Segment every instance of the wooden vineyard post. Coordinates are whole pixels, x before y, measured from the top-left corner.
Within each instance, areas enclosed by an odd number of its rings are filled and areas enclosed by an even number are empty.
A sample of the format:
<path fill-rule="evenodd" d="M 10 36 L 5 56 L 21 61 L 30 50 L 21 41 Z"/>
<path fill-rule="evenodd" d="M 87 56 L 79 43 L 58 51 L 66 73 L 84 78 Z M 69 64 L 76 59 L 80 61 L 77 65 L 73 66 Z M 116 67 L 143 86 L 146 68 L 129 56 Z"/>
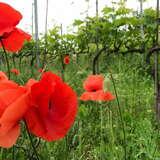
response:
<path fill-rule="evenodd" d="M 159 66 L 158 63 L 158 56 L 159 58 L 158 53 L 160 52 L 156 51 L 158 52 L 154 54 L 155 68 L 155 102 L 156 114 L 158 122 L 160 119 L 160 87 L 159 76 L 158 69 L 159 71 L 158 66 Z M 156 35 L 156 44 L 158 48 L 159 45 L 159 22 L 160 24 L 159 19 L 159 0 L 157 0 L 157 10 L 156 8 L 157 12 L 157 20 Z"/>
<path fill-rule="evenodd" d="M 45 48 L 43 56 L 43 68 L 44 68 L 46 63 L 47 49 L 48 42 L 47 38 L 48 34 L 47 36 L 48 26 L 48 2 L 49 4 L 48 0 L 46 0 L 46 15 L 45 19 L 46 17 L 45 22 Z"/>
<path fill-rule="evenodd" d="M 34 10 L 35 20 L 34 18 L 35 22 L 35 34 L 36 48 L 35 52 L 36 56 L 36 59 L 37 63 L 36 61 L 38 68 L 40 64 L 39 55 L 39 44 L 38 29 L 38 11 L 37 0 L 34 0 Z"/>
<path fill-rule="evenodd" d="M 98 0 L 96 0 L 96 17 L 98 17 L 98 11 L 99 13 L 98 6 Z"/>
<path fill-rule="evenodd" d="M 34 25 L 34 13 L 33 15 L 34 9 L 34 3 L 32 3 L 32 27 L 31 25 L 32 29 L 31 27 L 32 33 L 32 38 L 34 35 L 34 29 L 33 31 Z"/>
<path fill-rule="evenodd" d="M 99 64 L 98 60 L 99 56 L 99 39 L 97 34 L 96 36 L 95 42 L 96 44 L 96 55 L 93 59 L 93 74 L 99 74 Z M 99 20 L 98 17 L 99 19 L 98 11 L 99 13 L 98 6 L 98 0 L 96 0 L 96 19 Z M 97 26 L 96 31 L 98 34 L 99 29 Z"/>

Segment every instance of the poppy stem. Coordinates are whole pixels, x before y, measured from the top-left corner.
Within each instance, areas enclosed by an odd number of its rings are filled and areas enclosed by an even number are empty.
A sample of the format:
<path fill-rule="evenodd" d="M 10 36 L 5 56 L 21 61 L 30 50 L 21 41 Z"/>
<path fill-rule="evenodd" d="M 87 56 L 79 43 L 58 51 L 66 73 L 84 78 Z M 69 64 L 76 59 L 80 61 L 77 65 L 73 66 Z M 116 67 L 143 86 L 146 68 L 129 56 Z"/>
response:
<path fill-rule="evenodd" d="M 103 144 L 103 112 L 102 103 L 100 106 L 100 111 L 101 125 L 101 131 L 100 135 L 101 133 L 100 144 L 100 158 L 102 159 L 103 152 L 102 154 L 103 150 L 102 152 Z"/>
<path fill-rule="evenodd" d="M 61 64 L 62 69 L 61 67 L 61 77 L 64 82 L 64 76 L 65 68 L 65 64 L 63 62 L 63 56 L 61 54 L 60 58 Z"/>
<path fill-rule="evenodd" d="M 119 100 L 118 95 L 116 88 L 115 82 L 111 72 L 110 70 L 110 76 L 113 84 L 114 90 L 116 97 L 118 108 L 119 113 L 122 127 L 124 139 L 124 154 L 125 160 L 127 160 L 127 152 L 126 137 L 125 126 L 124 119 L 123 118 L 121 109 Z"/>
<path fill-rule="evenodd" d="M 12 152 L 12 160 L 15 160 L 15 147 L 13 145 Z"/>
<path fill-rule="evenodd" d="M 0 39 L 0 43 L 1 43 L 3 49 L 6 62 L 7 66 L 8 77 L 10 80 L 10 69 L 9 62 L 6 50 L 5 49 L 2 39 Z"/>
<path fill-rule="evenodd" d="M 26 122 L 25 120 L 25 125 L 29 139 L 34 152 L 36 156 L 37 160 L 40 160 L 35 146 L 34 145 L 32 137 L 29 131 L 28 127 L 26 123 Z"/>
<path fill-rule="evenodd" d="M 1 158 L 3 160 L 3 148 L 0 148 L 0 152 Z"/>

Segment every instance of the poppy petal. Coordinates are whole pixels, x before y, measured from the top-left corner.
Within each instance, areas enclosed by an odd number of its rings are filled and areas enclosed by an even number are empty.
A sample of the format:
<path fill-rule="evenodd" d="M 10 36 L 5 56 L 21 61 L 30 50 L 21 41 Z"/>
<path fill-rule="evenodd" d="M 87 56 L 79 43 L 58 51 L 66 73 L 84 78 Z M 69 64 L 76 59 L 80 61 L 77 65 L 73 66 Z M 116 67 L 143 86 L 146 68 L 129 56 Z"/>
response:
<path fill-rule="evenodd" d="M 15 90 L 11 90 L 9 95 L 11 96 L 9 97 L 15 97 L 11 100 L 15 99 L 14 100 L 11 104 L 7 104 L 7 106 L 7 107 L 4 111 L 1 117 L 0 118 L 0 136 L 2 132 L 3 134 L 9 131 L 15 124 L 16 123 L 21 119 L 26 112 L 29 106 L 28 103 L 29 99 L 28 94 L 24 88 L 20 87 L 19 89 Z M 2 98 L 6 96 L 5 95 L 1 95 L 0 99 L 1 97 Z M 1 98 L 0 101 L 2 101 L 2 99 Z M 8 103 L 8 101 L 6 101 L 6 103 Z M 5 99 L 4 102 L 5 103 Z"/>
<path fill-rule="evenodd" d="M 16 10 L 9 5 L 5 3 L 1 2 L 0 3 L 0 36 L 1 36 L 5 33 L 11 32 L 13 29 L 19 22 L 22 18 L 22 17 L 21 13 Z"/>
<path fill-rule="evenodd" d="M 11 32 L 9 34 L 6 38 L 2 39 L 3 44 L 6 50 L 10 51 L 11 52 L 16 52 L 20 50 L 22 49 L 20 48 L 22 48 L 25 41 L 29 41 L 31 38 L 31 36 L 20 29 L 16 28 L 13 28 L 15 29 Z"/>
<path fill-rule="evenodd" d="M 110 101 L 116 98 L 109 92 L 110 91 L 104 92 L 103 90 L 99 90 L 95 92 L 84 92 L 80 97 L 81 100 L 86 101 L 90 100 L 93 101 Z"/>
<path fill-rule="evenodd" d="M 20 129 L 19 125 L 17 125 L 13 127 L 7 134 L 0 136 L 0 146 L 6 148 L 12 147 L 16 142 L 16 141 L 20 134 Z"/>
<path fill-rule="evenodd" d="M 36 83 L 37 81 L 34 79 L 29 79 L 26 85 L 24 85 L 28 88 L 26 89 L 30 89 L 32 85 Z"/>
<path fill-rule="evenodd" d="M 8 80 L 9 81 L 6 80 L 4 81 L 0 81 L 0 92 L 1 92 L 8 89 L 17 89 L 18 87 L 18 86 L 15 82 Z"/>
<path fill-rule="evenodd" d="M 98 92 L 85 92 L 81 95 L 80 100 L 86 101 L 90 100 L 94 101 L 98 100 L 99 95 Z"/>
<path fill-rule="evenodd" d="M 28 96 L 28 91 L 26 88 L 19 86 L 15 83 L 13 81 L 7 80 L 4 80 L 0 81 L 0 146 L 5 147 L 7 148 L 12 146 L 16 141 L 17 137 L 18 138 L 20 131 L 19 125 L 19 121 L 21 120 L 28 108 L 29 107 L 28 102 L 29 97 Z"/>
<path fill-rule="evenodd" d="M 16 89 L 5 89 L 7 90 L 3 90 L 3 92 L 0 92 L 0 117 L 1 117 L 3 113 L 8 106 L 9 105 L 14 101 L 16 100 L 17 96 L 20 96 L 21 92 L 20 93 L 19 95 L 19 90 L 18 93 Z"/>
<path fill-rule="evenodd" d="M 110 101 L 115 99 L 115 95 L 114 97 L 111 92 L 107 91 L 106 92 L 102 91 L 99 91 L 99 100 L 104 101 Z"/>
<path fill-rule="evenodd" d="M 42 80 L 38 83 L 34 84 L 31 88 L 31 95 L 33 103 L 35 103 L 35 105 L 38 105 L 40 112 L 43 115 L 41 116 L 46 116 L 46 113 L 47 115 L 49 109 L 48 106 L 48 102 L 50 98 L 51 93 L 54 91 L 54 85 L 56 85 L 52 82 L 50 83 L 49 77 L 46 82 L 43 77 Z"/>
<path fill-rule="evenodd" d="M 89 92 L 100 90 L 102 90 L 103 86 L 104 77 L 101 75 L 89 75 L 85 81 L 84 80 L 83 87 L 84 89 Z"/>
<path fill-rule="evenodd" d="M 70 128 L 71 125 L 73 124 L 77 110 L 77 98 L 75 93 L 67 84 L 63 83 L 63 84 L 57 86 L 55 91 L 53 95 L 52 96 L 52 101 L 51 101 L 53 106 L 51 109 L 50 114 L 48 117 L 48 123 L 46 123 L 47 125 L 48 132 L 46 135 L 46 137 L 48 141 L 55 140 L 62 138 L 63 138 Z"/>

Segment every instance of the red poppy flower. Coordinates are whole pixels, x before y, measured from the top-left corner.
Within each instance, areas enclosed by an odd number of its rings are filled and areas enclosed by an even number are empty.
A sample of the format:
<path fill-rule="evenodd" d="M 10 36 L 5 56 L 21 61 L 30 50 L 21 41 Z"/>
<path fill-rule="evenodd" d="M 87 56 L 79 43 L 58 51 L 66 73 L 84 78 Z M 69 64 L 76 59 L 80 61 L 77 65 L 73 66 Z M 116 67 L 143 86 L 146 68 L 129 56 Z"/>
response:
<path fill-rule="evenodd" d="M 104 78 L 102 75 L 89 75 L 85 81 L 84 80 L 83 87 L 84 89 L 89 92 L 100 90 L 104 89 L 103 88 L 103 84 Z"/>
<path fill-rule="evenodd" d="M 16 27 L 16 26 L 22 18 L 22 15 L 17 11 L 13 8 L 7 4 L 0 2 L 0 36 L 1 44 L 0 42 L 0 47 L 2 47 L 2 42 L 3 44 L 5 49 L 11 52 L 15 52 L 19 51 L 22 47 L 24 43 L 24 41 L 29 41 L 31 38 L 31 36 L 23 31 L 17 28 Z"/>
<path fill-rule="evenodd" d="M 65 56 L 63 62 L 64 60 L 64 64 L 66 64 L 66 65 L 70 63 L 70 59 L 69 55 L 67 55 Z"/>
<path fill-rule="evenodd" d="M 89 75 L 87 79 L 84 81 L 83 86 L 86 91 L 86 92 L 83 93 L 80 97 L 81 100 L 86 101 L 90 100 L 95 101 L 109 101 L 115 99 L 115 97 L 108 91 L 104 91 L 103 87 L 104 77 L 101 75 Z"/>
<path fill-rule="evenodd" d="M 1 147 L 8 148 L 15 144 L 16 141 L 20 133 L 20 129 L 19 122 L 22 118 L 24 114 L 27 110 L 29 106 L 28 105 L 28 93 L 26 89 L 17 85 L 17 84 L 11 81 L 7 80 L 2 80 L 4 81 L 0 81 L 0 145 Z"/>
<path fill-rule="evenodd" d="M 54 74 L 50 72 L 45 72 L 42 76 L 41 80 L 39 82 L 29 81 L 27 85 L 26 86 L 31 89 L 30 98 L 31 96 L 30 105 L 32 106 L 27 112 L 25 116 L 25 118 L 27 125 L 29 129 L 33 134 L 46 140 L 49 141 L 57 140 L 64 137 L 73 123 L 74 121 L 77 110 L 77 98 L 75 92 L 65 83 L 61 80 L 61 78 Z"/>
<path fill-rule="evenodd" d="M 9 5 L 5 3 L 1 2 L 0 3 L 0 37 L 3 36 L 4 33 L 8 33 L 12 31 L 13 29 L 19 22 L 22 18 L 22 17 L 21 13 L 17 11 Z"/>
<path fill-rule="evenodd" d="M 10 72 L 16 75 L 19 75 L 20 73 L 20 71 L 19 70 L 14 68 L 13 70 L 12 68 Z"/>

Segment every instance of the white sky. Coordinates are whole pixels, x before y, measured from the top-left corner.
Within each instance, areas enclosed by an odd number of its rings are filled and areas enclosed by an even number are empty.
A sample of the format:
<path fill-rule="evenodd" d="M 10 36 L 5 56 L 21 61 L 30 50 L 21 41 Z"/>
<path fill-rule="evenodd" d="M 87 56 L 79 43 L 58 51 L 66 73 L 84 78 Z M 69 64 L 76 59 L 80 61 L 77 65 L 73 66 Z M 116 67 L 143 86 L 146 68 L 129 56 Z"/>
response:
<path fill-rule="evenodd" d="M 51 28 L 56 24 L 60 25 L 62 22 L 64 30 L 66 31 L 68 25 L 72 24 L 72 23 L 74 19 L 80 19 L 85 17 L 86 15 L 85 11 L 87 10 L 87 2 L 84 0 L 49 0 L 49 4 L 48 23 L 48 28 Z M 23 18 L 20 23 L 19 27 L 26 31 L 31 33 L 32 29 L 31 30 L 32 18 L 32 6 L 33 0 L 1 0 L 1 2 L 4 2 L 9 4 L 15 8 L 19 11 L 20 11 L 23 16 Z M 45 18 L 46 0 L 37 0 L 38 2 L 38 8 L 39 20 L 38 18 L 39 24 L 39 30 L 42 34 L 43 33 L 45 28 Z M 95 1 L 97 0 L 89 0 L 89 15 L 95 15 Z M 99 10 L 100 10 L 106 6 L 104 5 L 111 6 L 111 1 L 113 0 L 99 0 Z M 137 9 L 139 8 L 139 5 L 138 0 L 128 0 L 128 6 Z M 155 7 L 156 5 L 156 0 L 147 0 L 149 1 L 144 4 L 144 8 L 149 7 Z"/>

